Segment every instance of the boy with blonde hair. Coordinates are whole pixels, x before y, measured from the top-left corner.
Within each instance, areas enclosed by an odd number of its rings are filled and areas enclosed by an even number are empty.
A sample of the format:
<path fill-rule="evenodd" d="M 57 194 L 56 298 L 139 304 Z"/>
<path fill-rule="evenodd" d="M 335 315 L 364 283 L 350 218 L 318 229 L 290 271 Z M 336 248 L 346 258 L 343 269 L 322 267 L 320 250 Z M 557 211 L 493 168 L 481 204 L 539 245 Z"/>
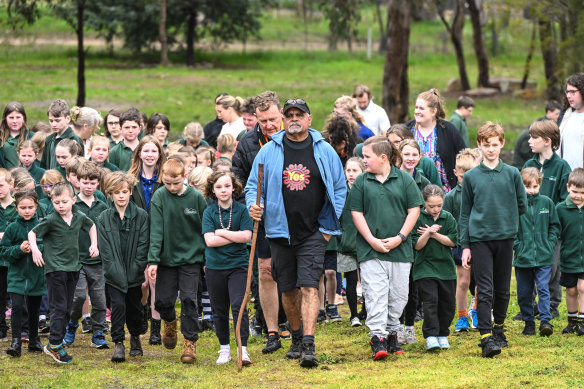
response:
<path fill-rule="evenodd" d="M 462 265 L 462 248 L 458 244 L 452 251 L 454 261 L 456 265 L 457 275 L 456 300 L 458 319 L 455 329 L 456 332 L 468 332 L 470 327 L 476 328 L 476 308 L 474 311 L 469 323 L 469 318 L 467 315 L 467 298 L 471 277 L 470 269 L 465 269 Z M 467 148 L 460 151 L 456 158 L 456 160 L 454 172 L 458 180 L 458 185 L 453 189 L 447 193 L 444 199 L 444 210 L 452 214 L 458 224 L 460 216 L 463 182 L 463 177 L 466 172 L 472 169 L 476 166 L 475 162 L 476 156 L 472 149 Z"/>
<path fill-rule="evenodd" d="M 510 287 L 513 252 L 513 240 L 517 233 L 520 215 L 525 213 L 527 199 L 519 171 L 515 168 L 505 164 L 500 159 L 500 153 L 505 143 L 503 127 L 491 122 L 486 122 L 479 129 L 477 135 L 477 144 L 483 155 L 483 160 L 478 166 L 465 173 L 462 191 L 462 203 L 459 223 L 460 227 L 462 253 L 462 266 L 469 270 L 471 266 L 471 262 L 477 288 L 477 303 L 478 327 L 481 337 L 482 357 L 492 357 L 500 353 L 502 348 L 508 345 L 504 332 L 504 322 L 506 317 L 510 295 Z M 494 317 L 494 327 L 491 322 L 491 309 Z"/>
<path fill-rule="evenodd" d="M 197 296 L 198 281 L 204 260 L 205 243 L 202 232 L 202 218 L 206 205 L 203 195 L 191 187 L 184 185 L 184 165 L 180 161 L 172 159 L 163 164 L 161 174 L 164 187 L 157 190 L 153 195 L 151 202 L 150 216 L 151 220 L 150 245 L 148 256 L 148 274 L 151 279 L 156 279 L 155 307 L 164 322 L 162 341 L 166 349 L 175 349 L 177 341 L 177 320 L 175 308 L 175 302 L 180 291 L 181 309 L 181 331 L 184 337 L 182 353 L 180 360 L 184 363 L 194 363 L 196 359 L 196 343 L 200 329 L 198 321 Z"/>
<path fill-rule="evenodd" d="M 517 297 L 522 317 L 525 322 L 523 335 L 535 335 L 534 307 L 533 302 L 534 282 L 536 285 L 539 298 L 538 306 L 540 325 L 539 332 L 541 336 L 550 336 L 553 332 L 553 327 L 550 323 L 552 316 L 550 312 L 550 293 L 549 284 L 552 266 L 554 262 L 554 249 L 560 233 L 561 228 L 554 202 L 548 197 L 539 193 L 542 182 L 542 175 L 536 168 L 528 167 L 521 170 L 521 175 L 527 194 L 527 212 L 520 217 L 519 230 L 514 242 L 514 248 L 515 254 L 513 263 L 517 282 Z"/>

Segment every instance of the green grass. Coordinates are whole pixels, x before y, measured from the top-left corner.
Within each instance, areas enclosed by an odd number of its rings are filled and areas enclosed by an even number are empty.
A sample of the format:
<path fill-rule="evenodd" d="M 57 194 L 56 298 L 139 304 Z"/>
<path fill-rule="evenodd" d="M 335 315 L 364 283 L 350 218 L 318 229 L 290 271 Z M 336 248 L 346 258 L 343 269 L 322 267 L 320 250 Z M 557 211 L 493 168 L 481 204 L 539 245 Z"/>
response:
<path fill-rule="evenodd" d="M 393 387 L 472 388 L 525 386 L 546 388 L 558 388 L 580 386 L 584 383 L 578 368 L 584 359 L 581 349 L 581 338 L 574 335 L 560 335 L 561 329 L 567 324 L 566 313 L 563 308 L 561 318 L 552 321 L 556 332 L 549 338 L 522 336 L 523 323 L 509 319 L 518 311 L 513 285 L 511 303 L 507 323 L 507 337 L 511 346 L 493 359 L 480 358 L 479 337 L 477 332 L 451 335 L 451 349 L 430 354 L 424 350 L 420 321 L 415 327 L 419 344 L 405 346 L 405 355 L 389 357 L 386 361 L 375 362 L 371 360 L 366 327 L 350 328 L 348 320 L 349 314 L 347 304 L 340 306 L 343 322 L 318 324 L 316 336 L 317 356 L 321 365 L 312 371 L 299 368 L 297 361 L 285 360 L 284 355 L 290 344 L 289 340 L 283 340 L 284 349 L 270 355 L 262 355 L 262 339 L 250 338 L 249 349 L 253 364 L 238 374 L 235 360 L 226 366 L 216 367 L 218 342 L 214 334 L 207 331 L 202 333 L 197 345 L 197 362 L 193 365 L 184 365 L 179 362 L 182 340 L 179 334 L 179 346 L 170 352 L 161 346 L 148 346 L 146 336 L 142 337 L 145 356 L 137 358 L 127 357 L 127 363 L 113 364 L 110 360 L 113 350 L 97 350 L 89 347 L 90 336 L 78 333 L 75 344 L 67 349 L 75 359 L 67 366 L 58 366 L 45 354 L 32 355 L 25 352 L 19 360 L 3 354 L 9 343 L 0 344 L 0 377 L 3 387 L 113 387 L 117 388 L 206 387 L 299 387 L 314 385 L 337 388 L 351 387 L 368 388 Z M 232 359 L 236 356 L 234 340 L 232 342 Z"/>

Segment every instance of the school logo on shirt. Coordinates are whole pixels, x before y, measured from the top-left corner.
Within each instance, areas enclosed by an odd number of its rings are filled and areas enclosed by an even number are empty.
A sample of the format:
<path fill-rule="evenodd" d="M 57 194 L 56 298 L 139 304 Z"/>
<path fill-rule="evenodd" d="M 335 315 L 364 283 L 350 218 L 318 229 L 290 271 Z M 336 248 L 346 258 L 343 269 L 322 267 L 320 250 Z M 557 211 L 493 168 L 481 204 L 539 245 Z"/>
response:
<path fill-rule="evenodd" d="M 287 188 L 292 191 L 303 191 L 310 182 L 310 171 L 304 165 L 300 164 L 291 164 L 283 171 L 283 181 Z"/>
<path fill-rule="evenodd" d="M 187 215 L 192 215 L 197 214 L 197 210 L 192 208 L 185 208 L 184 210 L 184 214 Z"/>
<path fill-rule="evenodd" d="M 550 213 L 549 209 L 548 209 L 544 207 L 539 210 L 539 214 L 548 214 Z"/>

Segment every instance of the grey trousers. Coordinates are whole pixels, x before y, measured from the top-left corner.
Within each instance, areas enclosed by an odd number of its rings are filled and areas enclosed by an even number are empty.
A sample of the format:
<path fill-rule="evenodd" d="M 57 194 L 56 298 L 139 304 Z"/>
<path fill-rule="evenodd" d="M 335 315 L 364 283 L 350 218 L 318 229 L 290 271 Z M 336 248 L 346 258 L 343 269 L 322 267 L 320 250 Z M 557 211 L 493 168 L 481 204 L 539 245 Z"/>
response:
<path fill-rule="evenodd" d="M 369 329 L 369 337 L 376 336 L 380 338 L 385 338 L 389 334 L 397 332 L 400 327 L 399 319 L 408 301 L 409 283 L 409 276 L 411 265 L 409 262 L 397 262 L 381 261 L 378 259 L 372 259 L 360 263 L 361 281 L 367 309 L 367 315 L 366 324 Z"/>
<path fill-rule="evenodd" d="M 82 310 L 86 297 L 86 288 L 91 301 L 91 319 L 93 332 L 102 331 L 106 330 L 106 309 L 105 282 L 102 269 L 102 263 L 91 265 L 83 265 L 79 273 L 79 278 L 77 283 L 73 300 L 73 304 L 70 321 L 77 324 L 82 315 Z"/>

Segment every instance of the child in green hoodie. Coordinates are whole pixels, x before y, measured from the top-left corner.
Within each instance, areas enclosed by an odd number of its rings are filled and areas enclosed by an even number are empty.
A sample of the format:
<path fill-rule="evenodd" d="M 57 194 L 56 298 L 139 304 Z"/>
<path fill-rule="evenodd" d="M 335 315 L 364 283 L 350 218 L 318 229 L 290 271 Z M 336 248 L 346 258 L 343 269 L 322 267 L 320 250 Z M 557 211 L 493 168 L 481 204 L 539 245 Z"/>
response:
<path fill-rule="evenodd" d="M 39 222 L 35 213 L 38 207 L 38 196 L 33 190 L 16 192 L 15 198 L 16 206 L 19 216 L 16 221 L 9 224 L 0 243 L 0 255 L 10 263 L 8 271 L 8 291 L 11 295 L 12 305 L 12 312 L 11 321 L 13 337 L 11 347 L 5 352 L 14 357 L 21 357 L 21 338 L 23 310 L 27 309 L 28 314 L 29 342 L 28 348 L 29 352 L 43 352 L 43 346 L 38 335 L 39 312 L 42 298 L 47 292 L 44 270 L 36 266 L 32 260 L 31 249 L 28 239 L 28 234 Z"/>
<path fill-rule="evenodd" d="M 181 331 L 184 337 L 181 363 L 194 363 L 196 359 L 196 343 L 200 329 L 198 321 L 197 296 L 198 281 L 204 260 L 205 244 L 202 232 L 202 216 L 207 204 L 202 194 L 191 187 L 184 184 L 184 164 L 176 159 L 171 159 L 163 165 L 161 173 L 164 187 L 157 190 L 152 196 L 150 214 L 151 219 L 150 246 L 148 257 L 148 274 L 151 279 L 156 279 L 155 307 L 164 322 L 162 341 L 166 349 L 175 349 L 177 341 L 177 321 L 175 303 L 179 291 L 181 303 Z"/>
<path fill-rule="evenodd" d="M 521 170 L 521 176 L 526 189 L 528 202 L 526 213 L 520 216 L 519 230 L 514 242 L 514 262 L 517 285 L 517 297 L 522 317 L 525 322 L 523 335 L 535 335 L 535 327 L 533 298 L 534 282 L 536 285 L 539 298 L 538 307 L 541 322 L 539 330 L 540 336 L 550 336 L 553 332 L 553 326 L 549 323 L 552 317 L 550 311 L 550 298 L 549 283 L 554 256 L 554 248 L 561 229 L 554 202 L 548 197 L 539 193 L 542 180 L 542 175 L 536 168 L 528 167 Z"/>
<path fill-rule="evenodd" d="M 568 326 L 563 330 L 563 334 L 574 333 L 584 336 L 584 293 L 581 292 L 584 288 L 584 238 L 582 232 L 584 228 L 584 213 L 582 208 L 584 204 L 584 169 L 578 167 L 569 175 L 567 187 L 569 195 L 567 199 L 556 206 L 562 228 L 561 235 L 560 267 L 561 273 L 560 284 L 566 288 L 566 303 L 568 314 Z"/>

